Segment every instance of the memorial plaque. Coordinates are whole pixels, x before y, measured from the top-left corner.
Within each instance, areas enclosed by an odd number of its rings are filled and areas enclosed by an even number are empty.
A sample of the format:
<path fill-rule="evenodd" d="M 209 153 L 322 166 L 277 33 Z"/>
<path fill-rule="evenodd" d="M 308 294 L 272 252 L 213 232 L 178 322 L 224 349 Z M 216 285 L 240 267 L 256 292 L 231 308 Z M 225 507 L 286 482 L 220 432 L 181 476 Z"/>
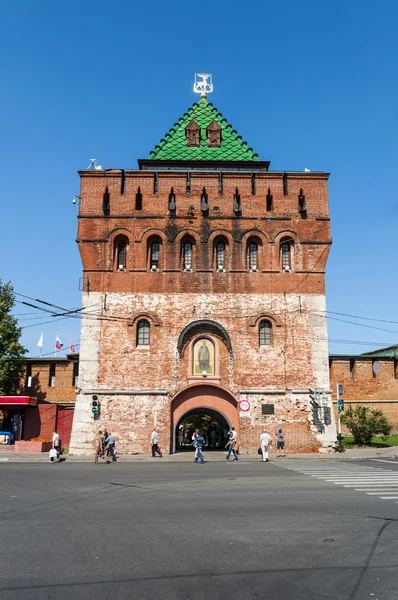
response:
<path fill-rule="evenodd" d="M 274 404 L 263 404 L 262 407 L 262 414 L 265 415 L 273 415 L 274 413 Z"/>

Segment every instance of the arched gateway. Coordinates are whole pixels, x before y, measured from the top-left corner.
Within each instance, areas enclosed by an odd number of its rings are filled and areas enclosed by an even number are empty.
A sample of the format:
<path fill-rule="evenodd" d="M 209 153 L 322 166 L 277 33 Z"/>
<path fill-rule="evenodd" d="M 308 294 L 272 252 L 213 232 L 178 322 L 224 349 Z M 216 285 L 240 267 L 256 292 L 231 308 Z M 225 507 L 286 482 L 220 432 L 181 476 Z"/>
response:
<path fill-rule="evenodd" d="M 176 450 L 177 441 L 176 438 L 176 430 L 178 425 L 185 416 L 196 414 L 209 415 L 220 424 L 224 422 L 229 427 L 234 426 L 239 435 L 239 420 L 237 402 L 233 396 L 226 390 L 214 384 L 207 384 L 192 385 L 179 392 L 174 398 L 171 404 L 171 418 L 170 447 L 173 454 Z"/>

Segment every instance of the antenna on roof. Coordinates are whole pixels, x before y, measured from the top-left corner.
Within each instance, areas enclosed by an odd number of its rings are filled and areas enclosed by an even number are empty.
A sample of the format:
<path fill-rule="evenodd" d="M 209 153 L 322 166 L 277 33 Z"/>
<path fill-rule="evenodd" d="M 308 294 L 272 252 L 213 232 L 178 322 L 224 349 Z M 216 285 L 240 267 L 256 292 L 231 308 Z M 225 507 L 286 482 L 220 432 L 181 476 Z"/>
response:
<path fill-rule="evenodd" d="M 90 158 L 90 163 L 86 170 L 102 170 L 102 166 L 100 165 L 96 165 L 96 159 L 94 158 Z"/>
<path fill-rule="evenodd" d="M 213 91 L 212 74 L 200 73 L 195 73 L 195 77 L 193 89 L 194 93 L 200 93 L 200 98 L 206 98 L 207 93 L 212 93 Z"/>

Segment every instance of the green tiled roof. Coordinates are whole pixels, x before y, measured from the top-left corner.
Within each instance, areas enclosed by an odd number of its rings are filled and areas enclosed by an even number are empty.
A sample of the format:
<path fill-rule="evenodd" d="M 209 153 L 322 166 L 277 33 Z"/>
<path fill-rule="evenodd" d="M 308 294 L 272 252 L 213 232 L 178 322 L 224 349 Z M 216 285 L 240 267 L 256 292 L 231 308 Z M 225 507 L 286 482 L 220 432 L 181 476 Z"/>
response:
<path fill-rule="evenodd" d="M 259 161 L 258 155 L 254 152 L 214 106 L 203 97 L 196 103 L 180 118 L 150 154 L 149 159 L 153 160 L 178 161 Z M 193 120 L 200 128 L 200 147 L 187 146 L 185 127 Z M 221 128 L 221 147 L 208 147 L 207 128 L 214 120 Z"/>

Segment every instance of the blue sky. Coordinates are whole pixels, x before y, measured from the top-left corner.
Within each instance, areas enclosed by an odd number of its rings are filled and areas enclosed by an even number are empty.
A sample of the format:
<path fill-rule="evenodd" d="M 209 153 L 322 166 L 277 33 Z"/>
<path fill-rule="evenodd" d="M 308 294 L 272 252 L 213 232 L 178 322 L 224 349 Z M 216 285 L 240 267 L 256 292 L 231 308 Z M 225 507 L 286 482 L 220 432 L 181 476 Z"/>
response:
<path fill-rule="evenodd" d="M 395 322 L 364 321 L 330 313 L 329 333 L 331 341 L 330 352 L 362 352 L 398 342 L 396 256 L 396 231 L 398 212 L 396 178 L 398 118 L 396 65 L 398 57 L 396 29 L 398 5 L 391 0 L 376 3 L 365 0 L 252 1 L 246 5 L 231 1 L 185 3 L 179 1 L 143 3 L 122 1 L 86 3 L 71 1 L 64 3 L 3 0 L 0 26 L 1 108 L 1 197 L 0 278 L 13 282 L 16 292 L 69 308 L 79 308 L 81 265 L 76 243 L 77 207 L 70 202 L 79 189 L 78 169 L 86 168 L 92 156 L 105 168 L 137 168 L 137 158 L 143 158 L 196 98 L 191 89 L 194 72 L 212 72 L 215 89 L 211 100 L 255 150 L 275 170 L 321 170 L 331 172 L 329 188 L 333 238 L 327 273 L 328 311 Z M 67 319 L 57 322 L 19 303 L 14 312 L 22 317 L 23 342 L 34 356 L 39 335 L 44 330 L 44 353 L 52 352 L 56 333 L 67 346 L 70 338 L 78 345 L 79 320 Z M 331 318 L 354 321 L 369 327 L 336 321 Z"/>

